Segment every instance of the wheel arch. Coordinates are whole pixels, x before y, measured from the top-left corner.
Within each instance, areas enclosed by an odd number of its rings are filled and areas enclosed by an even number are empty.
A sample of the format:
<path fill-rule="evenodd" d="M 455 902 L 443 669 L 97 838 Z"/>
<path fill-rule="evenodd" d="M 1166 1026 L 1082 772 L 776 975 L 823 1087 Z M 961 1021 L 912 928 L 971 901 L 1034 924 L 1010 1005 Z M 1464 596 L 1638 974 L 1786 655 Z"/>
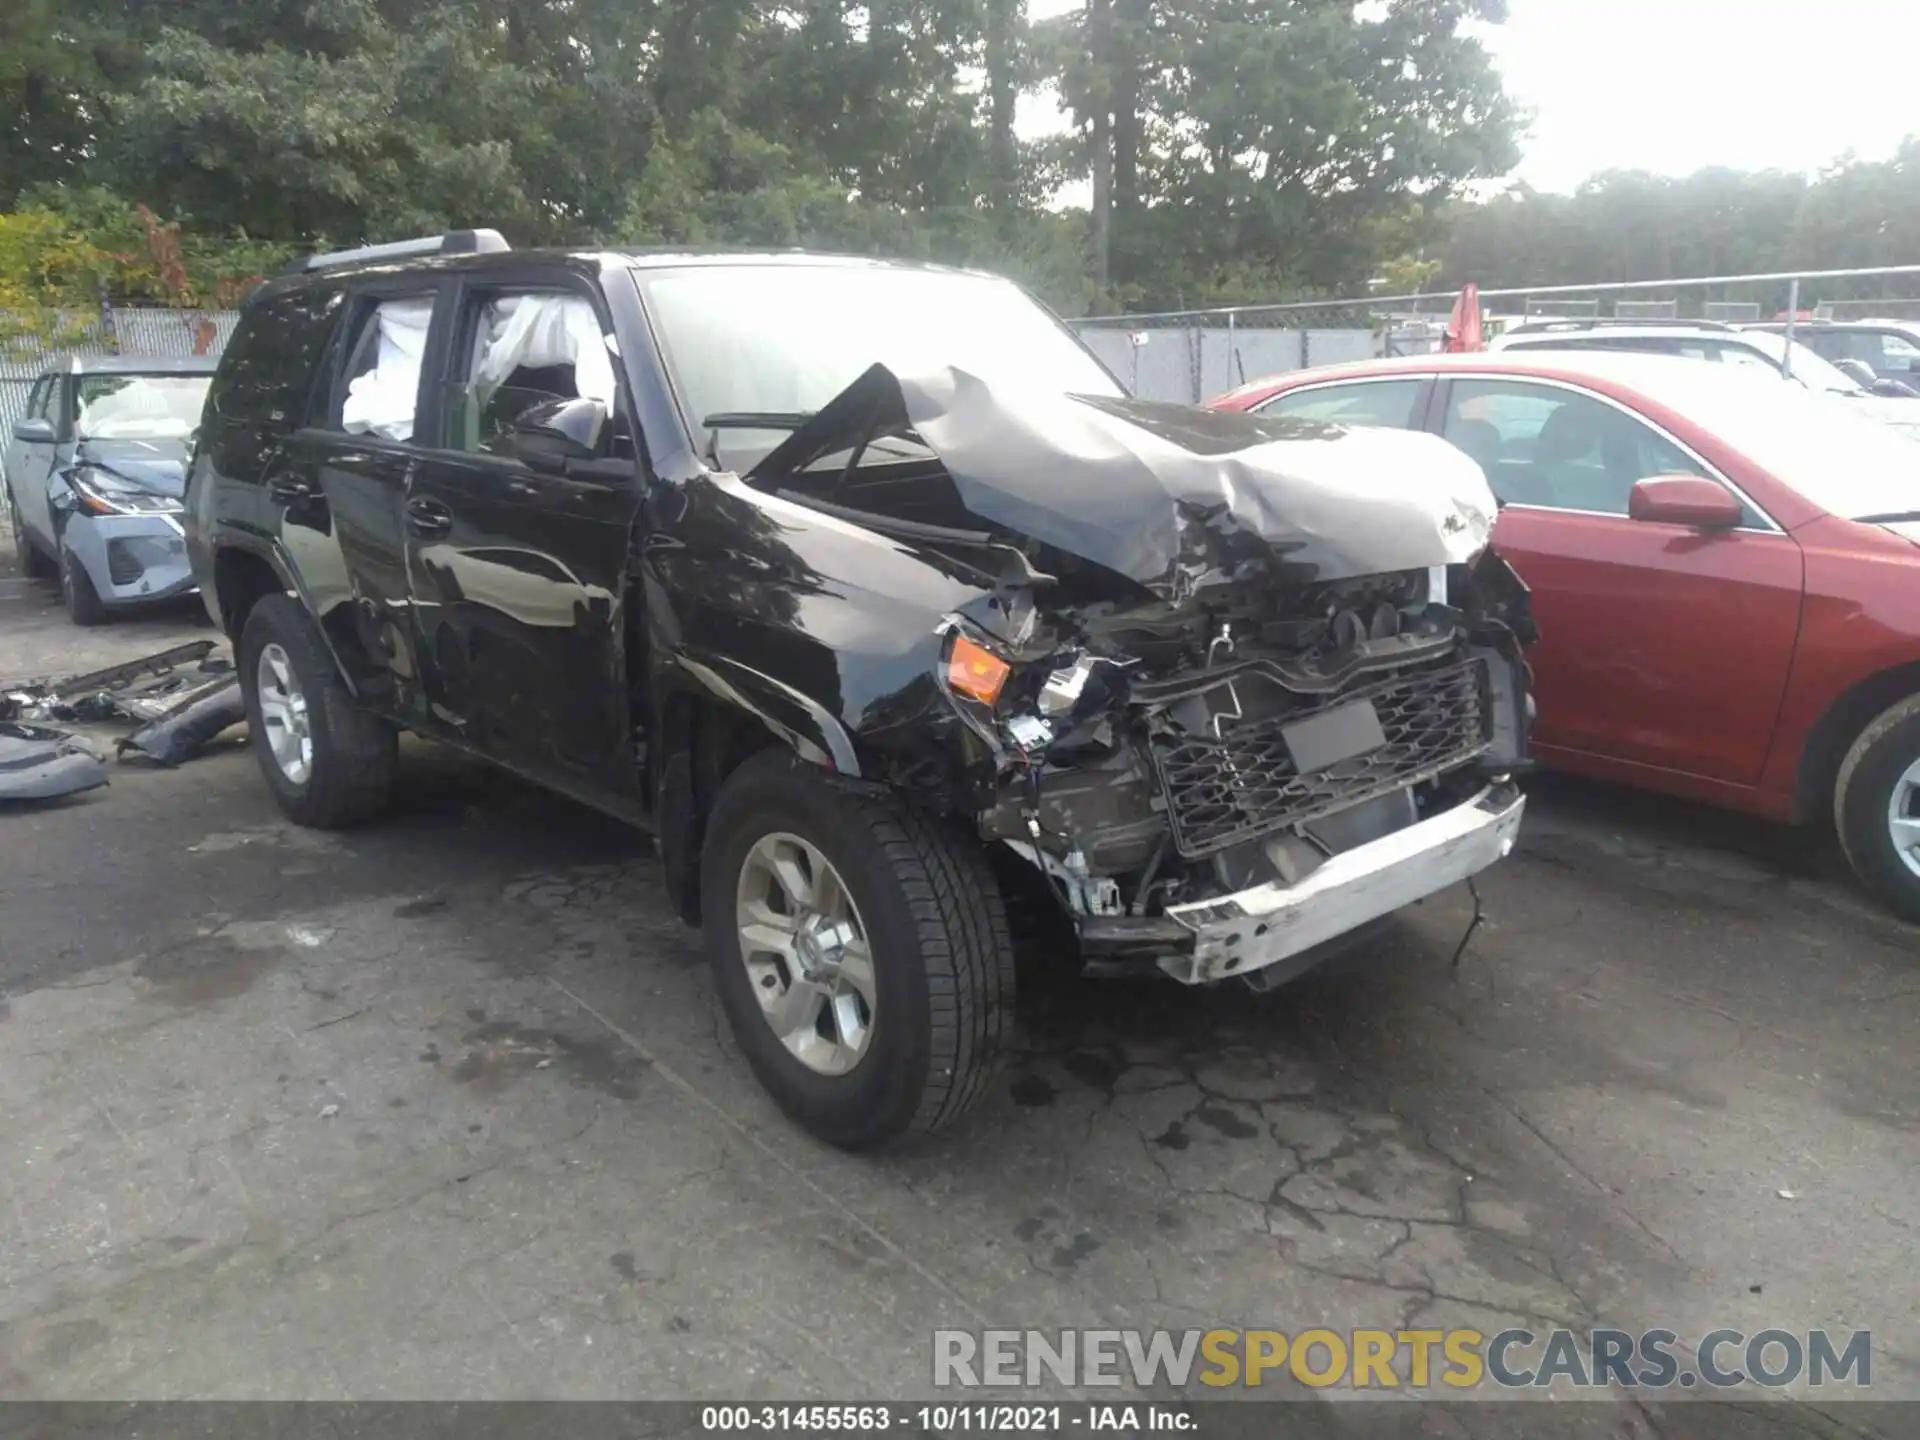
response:
<path fill-rule="evenodd" d="M 828 772 L 856 780 L 861 774 L 859 758 L 847 730 L 822 706 L 782 683 L 724 658 L 699 661 L 680 657 L 655 671 L 649 747 L 653 809 L 661 857 L 676 910 L 687 924 L 700 924 L 699 871 L 706 819 L 724 781 L 742 764 L 765 749 L 782 748 Z"/>
<path fill-rule="evenodd" d="M 349 693 L 362 702 L 376 701 L 384 668 L 366 654 L 344 608 L 318 618 L 286 558 L 273 549 L 224 542 L 216 548 L 213 562 L 215 595 L 222 623 L 232 644 L 237 647 L 249 614 L 262 597 L 271 594 L 287 594 L 298 600 L 314 624 L 320 639 Z"/>
<path fill-rule="evenodd" d="M 1867 725 L 1893 705 L 1920 692 L 1920 661 L 1893 666 L 1864 678 L 1837 697 L 1816 722 L 1802 748 L 1794 795 L 1794 819 L 1801 824 L 1832 814 L 1832 791 L 1847 752 Z"/>

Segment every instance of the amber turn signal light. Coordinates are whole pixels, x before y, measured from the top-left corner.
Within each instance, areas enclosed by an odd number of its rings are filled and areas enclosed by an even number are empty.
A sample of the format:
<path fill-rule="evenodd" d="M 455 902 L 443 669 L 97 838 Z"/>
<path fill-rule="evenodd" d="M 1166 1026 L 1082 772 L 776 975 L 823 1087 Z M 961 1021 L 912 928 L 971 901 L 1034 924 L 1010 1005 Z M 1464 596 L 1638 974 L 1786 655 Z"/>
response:
<path fill-rule="evenodd" d="M 956 635 L 947 661 L 946 678 L 951 690 L 990 706 L 996 702 L 1010 673 L 1010 665 L 964 635 Z"/>

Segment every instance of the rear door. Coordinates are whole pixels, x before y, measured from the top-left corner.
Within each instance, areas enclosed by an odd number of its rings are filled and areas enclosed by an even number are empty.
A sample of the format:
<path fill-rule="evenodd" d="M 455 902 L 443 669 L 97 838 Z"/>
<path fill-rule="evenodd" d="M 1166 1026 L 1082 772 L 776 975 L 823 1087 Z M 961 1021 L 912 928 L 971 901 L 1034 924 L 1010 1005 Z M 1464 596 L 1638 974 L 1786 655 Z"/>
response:
<path fill-rule="evenodd" d="M 364 677 L 380 705 L 422 729 L 434 728 L 422 685 L 411 616 L 402 516 L 407 482 L 422 450 L 415 442 L 421 427 L 429 424 L 425 356 L 436 312 L 450 287 L 436 277 L 413 275 L 351 286 L 324 383 L 317 387 L 308 424 L 293 435 L 266 483 L 267 498 L 278 513 L 281 540 L 324 624 L 352 631 L 352 653 L 364 657 L 372 672 Z"/>
<path fill-rule="evenodd" d="M 642 500 L 632 414 L 606 339 L 612 331 L 593 288 L 570 277 L 540 274 L 464 285 L 453 309 L 435 431 L 423 449 L 404 498 L 406 556 L 426 692 L 436 717 L 481 752 L 569 788 L 634 790 L 636 773 L 622 690 L 623 601 L 630 529 Z M 604 456 L 586 465 L 532 467 L 510 451 L 502 429 L 532 405 L 581 396 L 605 402 L 612 417 Z"/>
<path fill-rule="evenodd" d="M 1749 503 L 1742 528 L 1717 534 L 1628 518 L 1628 496 L 1635 482 L 1658 474 L 1691 473 L 1726 482 L 1678 441 L 1610 399 L 1561 383 L 1492 376 L 1450 379 L 1436 398 L 1433 429 L 1480 460 L 1502 505 L 1494 542 L 1531 588 L 1541 639 L 1530 655 L 1536 674 L 1536 745 L 1743 785 L 1756 784 L 1764 763 L 1798 633 L 1804 571 L 1799 546 Z"/>

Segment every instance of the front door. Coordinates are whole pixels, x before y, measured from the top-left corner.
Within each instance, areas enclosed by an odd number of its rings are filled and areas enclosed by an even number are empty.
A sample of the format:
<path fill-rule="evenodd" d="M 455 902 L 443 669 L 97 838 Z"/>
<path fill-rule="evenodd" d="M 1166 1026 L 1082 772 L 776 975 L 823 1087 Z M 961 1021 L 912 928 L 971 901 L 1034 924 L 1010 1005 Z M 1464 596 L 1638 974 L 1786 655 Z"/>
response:
<path fill-rule="evenodd" d="M 1503 378 L 1452 380 L 1436 413 L 1441 434 L 1480 460 L 1502 505 L 1494 543 L 1530 587 L 1541 639 L 1529 654 L 1536 673 L 1536 748 L 1650 766 L 1737 785 L 1756 784 L 1765 761 L 1797 637 L 1803 585 L 1803 560 L 1797 544 L 1755 511 L 1741 529 L 1716 533 L 1628 519 L 1628 496 L 1637 480 L 1660 474 L 1710 472 L 1677 443 L 1616 404 L 1568 386 Z"/>
<path fill-rule="evenodd" d="M 57 441 L 28 441 L 9 435 L 6 476 L 24 525 L 44 549 L 51 550 L 55 546 L 48 490 L 59 446 Z M 64 376 L 44 375 L 34 384 L 23 419 L 41 419 L 53 424 L 56 434 L 64 434 L 62 399 L 66 388 Z"/>
<path fill-rule="evenodd" d="M 627 794 L 638 789 L 625 695 L 624 602 L 629 533 L 639 506 L 638 458 L 628 409 L 607 347 L 604 322 L 584 290 L 468 288 L 452 325 L 435 444 L 422 454 L 404 501 L 409 580 L 429 702 L 437 718 L 482 753 L 570 788 L 585 785 Z M 606 403 L 610 416 L 603 456 L 585 465 L 529 464 L 513 452 L 505 430 L 518 415 L 544 400 L 584 397 Z"/>

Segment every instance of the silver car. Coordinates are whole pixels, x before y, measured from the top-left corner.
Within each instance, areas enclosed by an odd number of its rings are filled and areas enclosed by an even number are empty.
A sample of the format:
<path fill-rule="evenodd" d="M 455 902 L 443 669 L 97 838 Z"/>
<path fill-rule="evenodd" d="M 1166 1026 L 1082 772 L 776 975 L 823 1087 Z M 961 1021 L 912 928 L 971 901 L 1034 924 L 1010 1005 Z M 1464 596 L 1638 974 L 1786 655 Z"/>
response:
<path fill-rule="evenodd" d="M 64 369 L 41 375 L 6 450 L 4 474 L 6 501 L 19 563 L 28 575 L 59 578 L 63 600 L 75 624 L 101 624 L 117 611 L 188 595 L 195 589 L 180 522 L 186 463 L 216 362 L 212 357 L 76 358 Z"/>

